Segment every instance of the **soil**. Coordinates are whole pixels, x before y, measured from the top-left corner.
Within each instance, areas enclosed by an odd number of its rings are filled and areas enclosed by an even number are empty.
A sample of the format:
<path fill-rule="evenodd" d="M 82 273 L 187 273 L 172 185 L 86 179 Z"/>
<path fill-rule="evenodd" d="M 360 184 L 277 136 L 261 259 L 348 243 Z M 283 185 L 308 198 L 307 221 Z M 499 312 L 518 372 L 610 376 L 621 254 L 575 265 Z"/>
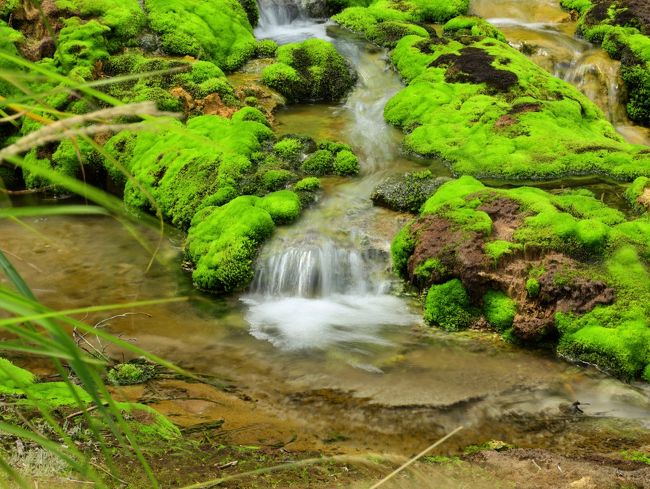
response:
<path fill-rule="evenodd" d="M 495 68 L 492 64 L 495 58 L 485 51 L 479 48 L 473 47 L 467 47 L 460 50 L 459 55 L 453 54 L 442 55 L 432 62 L 430 66 L 435 67 L 446 66 L 447 70 L 445 76 L 446 81 L 452 83 L 472 83 L 477 84 L 484 83 L 493 90 L 500 92 L 507 92 L 512 87 L 518 83 L 518 78 L 516 74 L 507 70 L 502 70 Z"/>

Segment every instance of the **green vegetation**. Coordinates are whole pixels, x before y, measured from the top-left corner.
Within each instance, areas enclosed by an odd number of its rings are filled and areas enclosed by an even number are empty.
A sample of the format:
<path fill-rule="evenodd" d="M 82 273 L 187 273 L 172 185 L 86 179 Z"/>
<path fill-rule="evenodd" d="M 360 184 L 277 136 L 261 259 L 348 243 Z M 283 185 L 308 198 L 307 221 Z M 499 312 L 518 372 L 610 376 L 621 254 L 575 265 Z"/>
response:
<path fill-rule="evenodd" d="M 516 302 L 501 291 L 489 290 L 483 298 L 483 310 L 485 317 L 490 325 L 500 331 L 505 331 L 512 327 L 515 316 L 517 312 L 517 306 Z"/>
<path fill-rule="evenodd" d="M 650 174 L 650 157 L 645 147 L 626 144 L 595 105 L 575 88 L 549 74 L 508 45 L 490 37 L 463 44 L 450 38 L 426 39 L 416 36 L 408 36 L 399 41 L 391 59 L 409 85 L 388 102 L 385 109 L 386 120 L 407 132 L 404 144 L 405 150 L 419 155 L 443 158 L 455 173 L 512 180 L 556 178 L 569 175 L 604 174 L 620 180 L 629 180 Z"/>
<path fill-rule="evenodd" d="M 638 177 L 625 192 L 625 197 L 632 207 L 634 209 L 639 212 L 650 210 L 650 178 L 646 177 Z"/>
<path fill-rule="evenodd" d="M 346 176 L 355 175 L 359 173 L 359 162 L 357 157 L 351 151 L 347 150 L 342 150 L 337 153 L 334 160 L 334 173 L 341 176 Z"/>
<path fill-rule="evenodd" d="M 431 325 L 436 325 L 448 331 L 457 331 L 467 328 L 473 322 L 474 318 L 470 305 L 470 301 L 466 291 L 461 281 L 456 278 L 440 285 L 433 285 L 429 290 L 426 297 L 424 308 L 424 318 L 427 323 Z"/>
<path fill-rule="evenodd" d="M 647 18 L 643 18 L 643 7 L 628 0 L 603 0 L 594 4 L 588 0 L 561 0 L 564 8 L 576 10 L 581 14 L 578 24 L 578 32 L 591 42 L 601 44 L 603 48 L 612 58 L 621 60 L 620 74 L 626 86 L 628 98 L 626 106 L 630 119 L 644 125 L 650 125 L 650 36 L 650 27 L 647 23 Z"/>
<path fill-rule="evenodd" d="M 532 341 L 545 337 L 555 329 L 559 334 L 558 352 L 566 357 L 594 364 L 623 378 L 640 378 L 650 362 L 650 273 L 647 262 L 650 257 L 650 224 L 647 213 L 636 219 L 627 219 L 620 211 L 610 208 L 587 190 L 567 190 L 552 194 L 536 188 L 521 187 L 508 190 L 488 188 L 472 177 L 466 176 L 442 185 L 423 207 L 421 218 L 402 229 L 393 242 L 392 253 L 395 271 L 421 289 L 431 286 L 424 313 L 426 321 L 449 329 L 471 316 L 475 304 L 465 301 L 459 290 L 464 286 L 473 298 L 487 284 L 482 281 L 480 270 L 490 277 L 489 287 L 511 291 L 526 290 L 524 299 L 529 309 L 552 310 L 544 315 L 551 320 L 528 323 L 525 314 L 513 323 L 517 310 L 515 297 L 503 292 L 489 291 L 483 299 L 484 315 L 491 325 L 515 338 Z M 528 277 L 509 276 L 499 258 L 506 253 L 528 264 Z M 441 314 L 443 295 L 436 283 L 455 278 L 444 285 L 445 294 L 455 297 L 449 317 L 458 318 L 462 308 L 467 314 L 450 326 Z M 571 294 L 578 299 L 574 310 L 554 310 L 558 301 Z M 512 227 L 512 238 L 507 240 L 498 235 L 504 221 Z M 543 285 L 545 302 L 538 302 Z M 479 243 L 478 248 L 466 247 L 468 243 Z M 441 268 L 445 273 L 430 273 Z M 527 257 L 532 249 L 534 258 Z"/>
<path fill-rule="evenodd" d="M 108 371 L 107 378 L 110 383 L 116 385 L 130 385 L 143 383 L 151 379 L 155 373 L 155 369 L 153 365 L 141 363 L 131 362 L 129 363 L 122 363 L 116 365 Z"/>
<path fill-rule="evenodd" d="M 241 66 L 255 54 L 257 45 L 247 13 L 237 0 L 213 0 L 209 2 L 203 2 L 199 0 L 145 0 L 144 4 L 149 14 L 149 22 L 152 29 L 161 36 L 162 47 L 169 55 L 190 56 L 214 62 L 223 70 L 231 71 Z"/>
<path fill-rule="evenodd" d="M 430 34 L 427 30 L 412 23 L 425 22 L 443 23 L 457 16 L 467 12 L 469 5 L 469 0 L 414 0 L 410 2 L 400 2 L 396 0 L 374 0 L 367 6 L 351 6 L 333 17 L 336 22 L 352 31 L 364 34 L 369 41 L 384 46 L 393 47 L 398 40 L 407 35 L 415 35 L 426 38 Z"/>
<path fill-rule="evenodd" d="M 507 42 L 503 33 L 498 29 L 485 20 L 478 17 L 470 17 L 460 16 L 449 20 L 443 27 L 444 34 L 452 37 L 467 36 L 490 37 L 502 42 Z"/>
<path fill-rule="evenodd" d="M 330 43 L 319 39 L 312 39 L 302 42 L 283 45 L 277 51 L 277 62 L 264 69 L 262 79 L 265 84 L 284 95 L 291 102 L 305 101 L 336 101 L 342 99 L 353 86 L 356 80 L 356 76 L 347 62 Z"/>

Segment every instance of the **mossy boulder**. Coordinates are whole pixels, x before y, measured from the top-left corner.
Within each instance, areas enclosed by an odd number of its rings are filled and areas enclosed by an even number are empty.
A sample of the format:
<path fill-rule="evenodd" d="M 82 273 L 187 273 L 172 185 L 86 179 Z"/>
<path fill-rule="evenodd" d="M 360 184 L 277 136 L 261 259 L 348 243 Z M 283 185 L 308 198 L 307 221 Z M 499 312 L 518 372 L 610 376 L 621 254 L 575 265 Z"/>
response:
<path fill-rule="evenodd" d="M 194 282 L 199 288 L 216 292 L 226 292 L 245 289 L 253 278 L 254 269 L 253 265 L 260 245 L 271 235 L 276 224 L 284 224 L 294 221 L 300 214 L 301 206 L 299 197 L 291 191 L 280 191 L 261 198 L 253 196 L 241 196 L 220 207 L 207 207 L 196 215 L 188 232 L 186 247 L 187 258 L 196 265 L 193 274 Z"/>
<path fill-rule="evenodd" d="M 472 36 L 493 38 L 502 42 L 507 42 L 505 35 L 498 29 L 482 18 L 473 16 L 458 16 L 448 21 L 443 27 L 443 32 L 450 37 Z"/>
<path fill-rule="evenodd" d="M 262 74 L 262 79 L 265 84 L 284 95 L 290 102 L 309 101 L 337 101 L 343 98 L 354 85 L 356 78 L 355 73 L 342 55 L 338 53 L 332 44 L 326 41 L 318 39 L 311 39 L 303 42 L 287 44 L 280 47 L 277 52 L 277 62 L 265 68 Z"/>
<path fill-rule="evenodd" d="M 430 32 L 435 35 L 434 31 L 425 29 L 412 23 L 428 22 L 443 23 L 459 15 L 466 13 L 469 7 L 469 0 L 414 0 L 407 2 L 402 2 L 398 0 L 375 0 L 366 6 L 351 6 L 333 17 L 334 21 L 351 30 L 365 35 L 368 40 L 384 46 L 391 47 L 402 37 L 409 34 L 428 37 Z"/>
<path fill-rule="evenodd" d="M 650 361 L 650 272 L 650 221 L 647 214 L 632 220 L 617 210 L 609 207 L 587 190 L 568 190 L 552 193 L 529 187 L 506 189 L 489 188 L 472 177 L 466 176 L 443 184 L 423 206 L 420 217 L 407 225 L 394 239 L 391 250 L 395 270 L 415 286 L 431 295 L 425 306 L 425 320 L 448 328 L 432 311 L 440 310 L 438 288 L 442 284 L 454 292 L 454 304 L 467 311 L 469 316 L 454 312 L 451 317 L 472 317 L 476 308 L 481 307 L 488 324 L 505 335 L 525 342 L 556 341 L 558 353 L 569 358 L 594 364 L 623 378 L 639 378 Z M 460 292 L 460 284 L 467 293 L 467 301 Z"/>
<path fill-rule="evenodd" d="M 223 69 L 229 71 L 237 69 L 255 54 L 257 44 L 246 12 L 237 0 L 145 0 L 144 4 L 149 14 L 149 25 L 161 38 L 162 47 L 169 55 L 190 56 L 213 62 Z"/>
<path fill-rule="evenodd" d="M 637 177 L 650 175 L 650 155 L 644 146 L 626 144 L 594 104 L 574 87 L 552 76 L 506 44 L 490 37 L 463 43 L 447 38 L 426 40 L 416 36 L 407 36 L 400 41 L 392 54 L 392 60 L 409 85 L 388 102 L 385 108 L 385 117 L 387 121 L 403 129 L 407 134 L 403 144 L 407 151 L 418 155 L 443 158 L 455 174 L 465 174 L 511 180 L 556 178 L 570 175 L 603 174 L 622 180 L 632 180 Z"/>
<path fill-rule="evenodd" d="M 625 192 L 625 197 L 633 208 L 634 209 L 639 212 L 647 212 L 650 208 L 650 178 L 646 177 L 638 177 Z"/>
<path fill-rule="evenodd" d="M 424 307 L 424 319 L 428 324 L 439 326 L 448 331 L 458 331 L 466 328 L 471 325 L 473 318 L 469 297 L 461 281 L 456 278 L 446 283 L 431 286 L 426 297 Z"/>
<path fill-rule="evenodd" d="M 626 86 L 627 97 L 626 108 L 630 119 L 646 126 L 650 125 L 650 13 L 646 2 L 638 0 L 562 0 L 562 4 L 565 8 L 575 10 L 581 14 L 578 24 L 578 32 L 591 42 L 601 44 L 604 50 L 612 57 L 621 61 L 620 75 Z"/>

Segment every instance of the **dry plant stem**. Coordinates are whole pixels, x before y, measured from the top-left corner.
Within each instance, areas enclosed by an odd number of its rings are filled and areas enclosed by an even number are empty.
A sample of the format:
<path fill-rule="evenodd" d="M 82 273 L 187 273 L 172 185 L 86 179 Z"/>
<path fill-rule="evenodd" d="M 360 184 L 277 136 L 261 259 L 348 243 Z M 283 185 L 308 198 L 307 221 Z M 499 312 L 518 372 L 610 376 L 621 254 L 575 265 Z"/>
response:
<path fill-rule="evenodd" d="M 386 477 L 369 488 L 372 489 L 376 489 L 385 483 L 393 478 L 405 469 L 414 463 L 419 459 L 424 456 L 432 450 L 450 438 L 463 429 L 463 427 L 459 426 L 454 430 L 428 447 L 417 455 L 405 463 Z"/>
<path fill-rule="evenodd" d="M 133 124 L 108 124 L 100 122 L 128 116 L 155 116 L 160 117 L 165 116 L 179 118 L 180 114 L 158 111 L 154 102 L 142 102 L 144 103 L 130 104 L 104 109 L 90 113 L 59 120 L 23 137 L 15 143 L 0 151 L 0 162 L 27 151 L 35 147 L 48 143 L 61 140 L 73 136 L 90 135 L 106 131 L 115 132 L 127 129 L 134 130 L 143 128 L 143 123 Z M 75 127 L 89 122 L 95 125 L 83 127 Z"/>

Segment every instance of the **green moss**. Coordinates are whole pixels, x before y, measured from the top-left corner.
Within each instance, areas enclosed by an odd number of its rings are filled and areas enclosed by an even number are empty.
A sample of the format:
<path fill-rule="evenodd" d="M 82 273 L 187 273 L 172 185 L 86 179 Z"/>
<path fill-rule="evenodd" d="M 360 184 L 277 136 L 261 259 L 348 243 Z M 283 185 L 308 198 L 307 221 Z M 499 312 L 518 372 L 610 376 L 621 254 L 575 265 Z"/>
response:
<path fill-rule="evenodd" d="M 35 378 L 32 373 L 15 365 L 7 359 L 0 357 L 0 392 L 7 390 L 11 391 L 29 386 L 35 382 Z"/>
<path fill-rule="evenodd" d="M 300 216 L 301 210 L 301 205 L 300 200 L 297 194 L 288 190 L 282 190 L 267 195 L 258 201 L 255 205 L 259 208 L 264 209 L 269 214 L 276 225 L 292 223 Z"/>
<path fill-rule="evenodd" d="M 578 11 L 580 14 L 591 8 L 593 4 L 591 0 L 560 0 L 560 3 L 564 8 Z"/>
<path fill-rule="evenodd" d="M 238 111 L 232 116 L 231 120 L 234 122 L 252 121 L 260 123 L 265 125 L 270 126 L 270 124 L 267 119 L 265 115 L 259 110 L 255 108 L 251 107 L 244 107 Z"/>
<path fill-rule="evenodd" d="M 259 11 L 258 6 L 256 0 L 238 0 L 239 2 L 246 12 L 249 22 L 252 27 L 256 27 L 258 23 L 259 17 Z"/>
<path fill-rule="evenodd" d="M 143 383 L 151 379 L 155 373 L 155 368 L 151 365 L 139 363 L 121 363 L 110 369 L 107 375 L 109 382 L 115 385 L 130 385 Z"/>
<path fill-rule="evenodd" d="M 337 101 L 344 97 L 356 82 L 356 77 L 345 59 L 339 54 L 331 43 L 318 39 L 311 39 L 302 42 L 283 45 L 278 49 L 277 56 L 278 62 L 265 68 L 262 74 L 262 79 L 265 84 L 279 92 L 292 102 L 305 101 Z"/>
<path fill-rule="evenodd" d="M 415 268 L 414 275 L 418 284 L 426 286 L 434 281 L 438 281 L 442 277 L 446 276 L 447 270 L 443 263 L 437 258 L 430 258 Z"/>
<path fill-rule="evenodd" d="M 439 285 L 433 285 L 429 290 L 426 297 L 424 308 L 424 319 L 428 324 L 439 326 L 448 331 L 456 331 L 467 328 L 472 323 L 474 319 L 468 295 L 461 281 L 457 279 L 453 279 L 446 283 Z"/>
<path fill-rule="evenodd" d="M 501 291 L 489 290 L 483 298 L 483 312 L 489 324 L 500 331 L 505 331 L 512 327 L 515 316 L 517 312 L 517 306 L 516 302 Z"/>
<path fill-rule="evenodd" d="M 247 14 L 242 6 L 235 0 L 213 0 L 209 2 L 198 0 L 145 0 L 145 6 L 149 13 L 149 22 L 152 29 L 161 36 L 162 47 L 168 54 L 184 56 L 188 55 L 214 62 L 221 68 L 229 71 L 240 67 L 256 53 L 256 43 Z"/>
<path fill-rule="evenodd" d="M 538 279 L 534 278 L 529 278 L 526 282 L 526 289 L 528 297 L 532 298 L 536 298 L 539 294 L 541 287 L 541 286 Z"/>
<path fill-rule="evenodd" d="M 174 440 L 180 438 L 181 434 L 180 430 L 164 416 L 149 406 L 137 403 L 118 402 L 117 406 L 140 442 L 158 442 L 161 440 Z"/>
<path fill-rule="evenodd" d="M 496 265 L 503 256 L 511 255 L 519 251 L 523 250 L 523 245 L 519 243 L 514 243 L 502 240 L 494 240 L 496 241 L 491 241 L 485 244 L 484 249 L 486 254 L 492 259 Z"/>
<path fill-rule="evenodd" d="M 110 39 L 109 44 L 111 44 L 114 50 L 124 44 L 132 45 L 146 25 L 146 17 L 137 0 L 55 0 L 55 5 L 60 11 L 85 18 L 95 17 L 104 25 L 111 29 L 107 35 Z"/>
<path fill-rule="evenodd" d="M 40 157 L 37 149 L 31 150 L 25 157 L 26 161 L 39 167 L 53 170 L 62 175 L 70 177 L 75 177 L 81 174 L 81 167 L 91 165 L 96 162 L 97 156 L 92 146 L 87 141 L 80 139 L 73 141 L 65 138 L 58 146 L 56 150 L 49 158 L 45 156 Z M 28 188 L 38 188 L 51 186 L 51 181 L 47 178 L 38 176 L 30 172 L 27 168 L 23 168 L 23 178 Z M 54 185 L 54 190 L 57 191 L 63 190 Z"/>
<path fill-rule="evenodd" d="M 268 58 L 273 57 L 277 54 L 278 45 L 275 41 L 267 39 L 265 40 L 261 40 L 257 42 L 256 47 L 256 56 L 259 58 Z"/>
<path fill-rule="evenodd" d="M 253 266 L 259 245 L 273 233 L 274 222 L 269 212 L 258 206 L 259 197 L 241 196 L 218 208 L 206 208 L 195 217 L 189 230 L 186 245 L 186 254 L 195 265 L 193 276 L 195 284 L 200 288 L 217 292 L 229 292 L 247 287 L 253 277 Z"/>
<path fill-rule="evenodd" d="M 19 55 L 16 45 L 24 40 L 23 35 L 19 32 L 10 27 L 2 20 L 0 20 L 0 51 L 16 57 Z M 4 79 L 0 75 L 0 93 L 6 96 L 17 93 L 15 86 L 10 82 Z M 12 62 L 0 58 L 0 72 L 18 72 L 22 70 L 22 68 Z"/>
<path fill-rule="evenodd" d="M 21 4 L 21 0 L 0 0 L 0 20 L 3 20 L 9 17 L 10 14 L 18 8 L 19 8 Z"/>
<path fill-rule="evenodd" d="M 347 150 L 344 150 L 337 153 L 334 162 L 334 173 L 337 175 L 344 176 L 357 175 L 359 172 L 359 162 L 357 157 L 352 152 Z"/>
<path fill-rule="evenodd" d="M 452 19 L 443 26 L 443 30 L 445 34 L 455 36 L 463 36 L 467 35 L 471 36 L 488 37 L 496 39 L 502 42 L 507 42 L 507 41 L 503 33 L 498 29 L 485 20 L 478 17 L 468 17 L 460 16 Z"/>
<path fill-rule="evenodd" d="M 264 173 L 261 180 L 264 188 L 268 191 L 273 191 L 281 189 L 285 187 L 297 179 L 296 174 L 288 170 L 278 169 L 280 170 L 270 170 Z"/>
<path fill-rule="evenodd" d="M 294 190 L 297 192 L 305 192 L 303 191 L 311 192 L 315 192 L 321 188 L 320 180 L 316 177 L 308 177 L 301 180 L 294 185 Z"/>
<path fill-rule="evenodd" d="M 625 192 L 625 197 L 635 211 L 641 212 L 646 211 L 650 206 L 650 202 L 648 198 L 642 202 L 641 198 L 650 186 L 650 178 L 646 177 L 638 177 Z"/>
<path fill-rule="evenodd" d="M 402 228 L 393 240 L 391 246 L 391 254 L 393 266 L 393 269 L 400 277 L 407 278 L 407 268 L 409 258 L 415 249 L 415 240 L 411 234 L 411 223 Z"/>
<path fill-rule="evenodd" d="M 407 36 L 400 41 L 392 54 L 392 59 L 402 75 L 411 82 L 384 107 L 386 121 L 403 129 L 407 134 L 403 144 L 406 150 L 419 155 L 444 158 L 455 173 L 514 180 L 556 178 L 569 175 L 602 173 L 623 181 L 650 174 L 650 156 L 643 147 L 625 143 L 595 105 L 575 88 L 549 74 L 508 45 L 491 38 L 475 41 L 467 46 L 453 40 L 434 42 L 415 36 Z"/>
<path fill-rule="evenodd" d="M 261 143 L 273 134 L 267 126 L 254 121 L 225 119 L 215 116 L 200 116 L 190 120 L 185 128 L 179 122 L 171 121 L 166 125 L 164 133 L 150 132 L 138 133 L 123 147 L 127 151 L 119 157 L 135 177 L 126 183 L 123 200 L 130 206 L 145 210 L 152 210 L 151 197 L 155 202 L 164 217 L 180 228 L 187 228 L 192 218 L 205 199 L 218 193 L 220 189 L 227 188 L 227 196 L 231 198 L 234 188 L 236 194 L 245 177 L 254 170 L 249 157 L 261 148 Z M 123 136 L 117 135 L 118 141 L 109 141 L 108 145 L 118 145 Z M 223 200 L 223 191 L 219 197 Z"/>
<path fill-rule="evenodd" d="M 335 171 L 334 164 L 335 160 L 333 155 L 329 150 L 321 149 L 323 150 L 318 150 L 308 157 L 303 163 L 301 168 L 304 173 L 311 175 L 321 176 L 333 173 Z"/>
<path fill-rule="evenodd" d="M 84 23 L 80 18 L 72 17 L 64 21 L 64 28 L 60 31 L 54 59 L 58 66 L 74 78 L 89 79 L 93 78 L 96 63 L 109 57 L 108 48 L 104 35 L 109 31 L 108 27 L 93 20 Z"/>
<path fill-rule="evenodd" d="M 290 162 L 297 162 L 301 157 L 303 150 L 303 144 L 299 139 L 290 137 L 283 139 L 274 145 L 273 150 L 275 154 L 284 160 Z"/>

